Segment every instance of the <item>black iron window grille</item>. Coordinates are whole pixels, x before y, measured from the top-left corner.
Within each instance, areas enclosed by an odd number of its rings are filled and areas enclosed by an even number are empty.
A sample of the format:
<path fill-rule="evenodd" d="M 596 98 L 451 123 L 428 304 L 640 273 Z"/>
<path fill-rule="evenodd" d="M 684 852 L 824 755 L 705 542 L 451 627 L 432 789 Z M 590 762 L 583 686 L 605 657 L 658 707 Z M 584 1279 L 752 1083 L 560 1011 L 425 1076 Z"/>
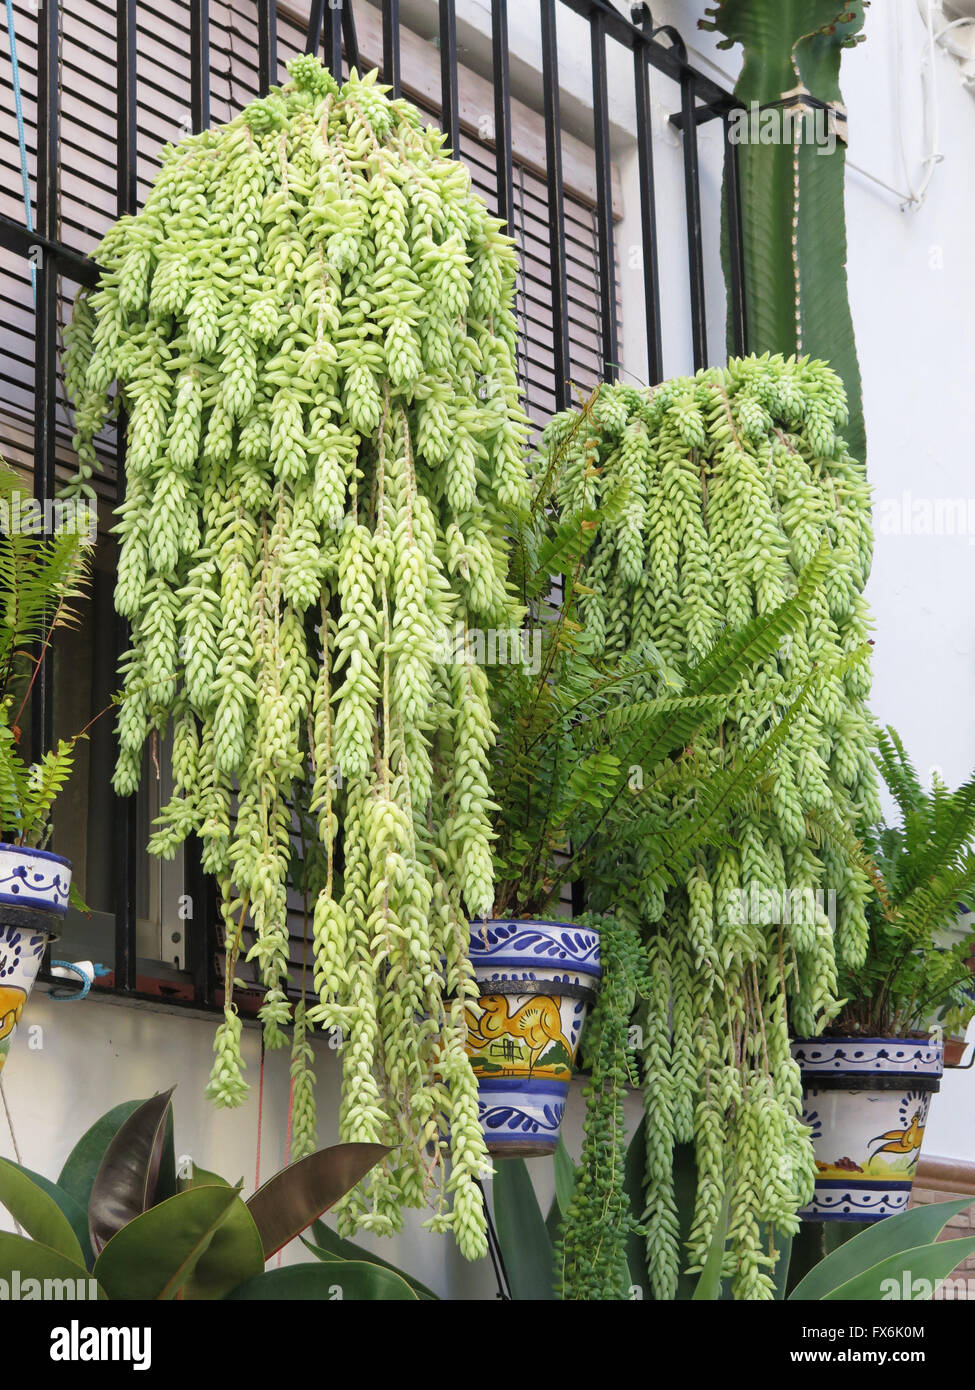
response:
<path fill-rule="evenodd" d="M 318 52 L 337 78 L 362 64 L 357 19 L 370 21 L 370 37 L 384 82 L 415 100 L 440 122 L 452 150 L 470 165 L 476 185 L 512 230 L 522 258 L 519 310 L 527 344 L 519 361 L 527 397 L 539 418 L 569 404 L 572 381 L 585 385 L 619 377 L 621 310 L 615 221 L 609 73 L 632 61 L 646 359 L 650 383 L 663 379 L 658 217 L 651 126 L 651 92 L 659 80 L 674 108 L 670 121 L 683 140 L 683 207 L 675 210 L 686 224 L 686 285 L 694 369 L 709 361 L 698 126 L 713 119 L 723 126 L 729 342 L 739 352 L 745 344 L 736 147 L 729 136 L 735 98 L 691 64 L 681 35 L 670 26 L 655 27 L 646 4 L 635 5 L 629 19 L 607 0 L 537 0 L 541 44 L 538 157 L 533 166 L 516 153 L 508 0 L 491 0 L 490 71 L 493 105 L 489 129 L 472 130 L 464 118 L 456 0 L 427 0 L 439 55 L 439 90 L 429 91 L 410 70 L 399 0 L 347 0 L 339 5 L 313 0 L 301 12 L 276 0 L 242 0 L 221 25 L 208 0 L 94 0 L 83 8 L 104 26 L 89 39 L 92 73 L 63 52 L 65 8 L 56 0 L 18 0 L 23 78 L 33 84 L 32 148 L 35 182 L 32 223 L 0 211 L 0 253 L 22 282 L 16 296 L 0 290 L 0 310 L 15 327 L 24 317 L 22 257 L 33 269 L 33 305 L 8 362 L 0 354 L 0 411 L 11 402 L 27 428 L 35 497 L 42 503 L 55 494 L 70 435 L 59 379 L 59 334 L 72 286 L 94 285 L 100 272 L 86 252 L 105 228 L 84 210 L 91 191 L 68 189 L 79 144 L 101 148 L 112 187 L 100 191 L 112 217 L 137 211 L 140 185 L 153 171 L 145 153 L 153 104 L 166 102 L 165 64 L 188 64 L 188 131 L 199 132 L 216 119 L 214 98 L 234 110 L 278 81 L 289 51 Z M 124 997 L 169 997 L 173 1003 L 213 1009 L 221 1003 L 215 894 L 200 870 L 199 850 L 190 844 L 183 858 L 182 889 L 197 924 L 187 935 L 181 973 L 163 984 L 138 969 L 137 936 L 146 817 L 134 798 L 112 797 L 107 763 L 100 791 L 106 821 L 88 829 L 111 842 L 111 970 L 105 987 Z M 593 197 L 582 196 L 567 183 L 559 31 L 570 12 L 588 27 L 591 84 Z M 35 688 L 31 713 L 32 753 L 51 745 L 54 733 L 54 680 L 50 668 Z M 7 207 L 19 202 L 20 156 L 12 122 L 0 145 Z M 107 508 L 125 495 L 124 427 L 105 445 L 116 461 L 103 500 Z M 126 628 L 106 607 L 104 615 L 110 670 L 127 643 Z M 155 34 L 153 74 L 140 61 L 140 35 Z M 70 99 L 72 143 L 63 140 Z M 174 12 L 181 25 L 173 37 L 166 34 Z M 61 215 L 71 193 L 71 215 Z"/>

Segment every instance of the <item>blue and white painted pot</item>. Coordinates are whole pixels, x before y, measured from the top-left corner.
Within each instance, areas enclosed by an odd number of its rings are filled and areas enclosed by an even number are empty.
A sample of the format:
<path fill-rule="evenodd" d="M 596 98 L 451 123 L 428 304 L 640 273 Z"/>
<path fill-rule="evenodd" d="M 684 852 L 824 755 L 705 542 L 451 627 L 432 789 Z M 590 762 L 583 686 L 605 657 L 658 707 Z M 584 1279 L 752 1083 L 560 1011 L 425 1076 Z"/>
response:
<path fill-rule="evenodd" d="M 69 861 L 50 852 L 21 846 L 0 843 L 0 907 L 18 907 L 56 913 L 63 917 L 67 910 L 71 877 L 71 865 Z"/>
<path fill-rule="evenodd" d="M 791 1051 L 803 1074 L 804 1123 L 812 1129 L 817 1175 L 813 1199 L 799 1214 L 807 1221 L 873 1222 L 906 1209 L 917 1166 L 932 1095 L 939 1089 L 943 1068 L 943 1044 L 926 1039 L 823 1038 L 794 1040 Z"/>
<path fill-rule="evenodd" d="M 67 907 L 72 868 L 69 861 L 48 852 L 0 843 L 0 1070 L 2 1068 L 49 942 L 58 936 Z"/>
<path fill-rule="evenodd" d="M 494 1156 L 534 1156 L 554 1153 L 585 1018 L 601 978 L 598 931 L 565 922 L 495 919 L 471 922 L 470 955 L 480 987 L 479 1005 L 468 1007 L 468 1051 L 479 1086 L 479 1115 L 489 1151 Z"/>

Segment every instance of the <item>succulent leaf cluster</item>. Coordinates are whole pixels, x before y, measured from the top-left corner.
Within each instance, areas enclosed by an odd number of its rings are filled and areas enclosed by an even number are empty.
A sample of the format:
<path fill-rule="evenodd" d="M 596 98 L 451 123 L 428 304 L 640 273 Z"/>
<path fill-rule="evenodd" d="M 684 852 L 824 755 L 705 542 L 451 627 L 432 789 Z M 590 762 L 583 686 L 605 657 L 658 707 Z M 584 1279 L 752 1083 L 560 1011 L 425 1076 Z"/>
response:
<path fill-rule="evenodd" d="M 513 245 L 471 189 L 470 176 L 405 100 L 390 101 L 372 73 L 338 85 L 315 57 L 290 62 L 290 84 L 249 105 L 232 121 L 169 147 L 143 210 L 116 222 L 94 254 L 105 274 L 75 309 L 65 373 L 76 410 L 77 491 L 91 490 L 96 435 L 121 402 L 127 418 L 126 491 L 115 530 L 121 544 L 115 606 L 131 625 L 114 785 L 124 795 L 137 788 L 145 740 L 171 728 L 175 795 L 160 815 L 150 849 L 168 857 L 194 832 L 222 889 L 230 981 L 245 925 L 266 991 L 261 1013 L 267 1045 L 281 1046 L 294 1022 L 295 1154 L 315 1147 L 308 1036 L 315 1026 L 342 1038 L 342 1139 L 396 1145 L 396 1152 L 344 1206 L 347 1228 L 398 1229 L 402 1204 L 435 1204 L 434 1226 L 451 1229 L 472 1258 L 486 1249 L 482 1201 L 474 1179 L 488 1166 L 464 1042 L 464 1000 L 476 991 L 468 958 L 468 915 L 489 914 L 493 898 L 488 757 L 493 733 L 484 672 L 463 654 L 445 660 L 441 631 L 505 625 L 518 616 L 507 583 L 504 517 L 526 501 L 525 421 L 516 380 Z M 312 913 L 316 1002 L 295 1019 L 289 989 L 288 889 L 297 820 L 312 821 L 323 864 Z M 209 1091 L 223 1105 L 243 1100 L 239 1019 L 228 1001 Z"/>
<path fill-rule="evenodd" d="M 812 1152 L 801 1118 L 801 1078 L 789 1050 L 790 1034 L 817 1034 L 838 1011 L 837 966 L 856 971 L 867 952 L 870 881 L 862 866 L 816 826 L 872 823 L 879 809 L 871 750 L 873 731 L 866 705 L 868 613 L 863 593 L 871 556 L 870 496 L 863 469 L 841 440 L 847 406 L 840 379 L 822 362 L 769 355 L 738 360 L 646 391 L 623 385 L 602 388 L 581 431 L 576 411 L 557 416 L 546 430 L 543 454 L 564 453 L 559 489 L 561 507 L 609 509 L 616 520 L 599 528 L 582 577 L 592 592 L 579 606 L 596 658 L 615 660 L 651 652 L 677 667 L 703 662 L 727 630 L 744 627 L 795 595 L 803 572 L 826 549 L 826 571 L 791 634 L 741 681 L 718 728 L 698 739 L 694 754 L 701 771 L 701 794 L 731 759 L 747 760 L 780 726 L 783 735 L 761 786 L 738 806 L 726 831 L 698 849 L 679 884 L 643 869 L 654 854 L 609 844 L 588 885 L 591 905 L 641 936 L 650 984 L 639 1010 L 647 1153 L 645 1227 L 648 1265 L 656 1298 L 674 1298 L 681 1267 L 701 1268 L 730 1193 L 727 1266 L 736 1298 L 772 1298 L 776 1255 L 768 1231 L 793 1232 L 814 1180 Z M 697 1200 L 686 1251 L 681 1249 L 674 1185 L 674 1147 L 692 1141 L 696 1148 Z M 664 814 L 678 821 L 694 814 L 695 796 L 685 785 Z M 816 692 L 796 713 L 795 692 L 813 682 Z"/>

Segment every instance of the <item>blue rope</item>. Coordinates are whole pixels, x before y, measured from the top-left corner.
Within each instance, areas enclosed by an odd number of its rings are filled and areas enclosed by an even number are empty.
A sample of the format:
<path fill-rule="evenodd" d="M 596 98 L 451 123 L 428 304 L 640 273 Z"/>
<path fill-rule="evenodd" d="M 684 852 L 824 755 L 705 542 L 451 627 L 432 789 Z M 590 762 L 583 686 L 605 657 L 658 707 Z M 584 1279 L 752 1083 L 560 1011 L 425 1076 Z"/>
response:
<path fill-rule="evenodd" d="M 26 222 L 27 231 L 33 232 L 33 222 L 22 97 L 15 31 L 15 20 L 13 8 L 13 0 L 6 0 L 6 8 L 12 79 L 14 93 Z M 32 289 L 36 307 L 36 264 L 31 260 L 31 275 Z"/>
<path fill-rule="evenodd" d="M 75 963 L 61 960 L 51 960 L 51 966 L 66 969 L 74 973 L 78 978 L 82 986 L 79 991 L 72 993 L 67 993 L 63 991 L 51 991 L 49 995 L 50 999 L 60 1002 L 75 1002 L 84 999 L 88 994 L 92 984 L 92 978 Z"/>

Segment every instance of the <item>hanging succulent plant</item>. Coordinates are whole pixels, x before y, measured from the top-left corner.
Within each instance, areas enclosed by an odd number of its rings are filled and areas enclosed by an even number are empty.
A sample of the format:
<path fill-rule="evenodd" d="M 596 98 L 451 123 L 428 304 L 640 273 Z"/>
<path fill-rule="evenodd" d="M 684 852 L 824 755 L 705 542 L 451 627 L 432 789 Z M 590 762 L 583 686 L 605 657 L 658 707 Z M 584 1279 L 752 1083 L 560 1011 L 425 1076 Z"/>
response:
<path fill-rule="evenodd" d="M 696 1144 L 697 1202 L 688 1248 L 692 1268 L 703 1265 L 726 1193 L 730 1194 L 728 1273 L 738 1298 L 772 1297 L 775 1250 L 769 1232 L 795 1232 L 798 1209 L 811 1193 L 814 1159 L 801 1118 L 801 1079 L 789 1051 L 790 1030 L 815 1034 L 837 1010 L 836 962 L 862 963 L 867 941 L 867 876 L 838 848 L 830 830 L 875 816 L 877 797 L 871 758 L 864 586 L 871 557 L 870 502 L 864 474 L 837 434 L 847 416 L 840 379 L 821 362 L 766 357 L 739 360 L 643 391 L 624 386 L 603 387 L 582 430 L 573 411 L 556 417 L 546 432 L 543 454 L 564 453 L 559 496 L 565 511 L 601 507 L 617 518 L 597 531 L 582 580 L 593 591 L 580 608 L 595 658 L 641 657 L 678 667 L 703 661 L 724 633 L 769 613 L 797 592 L 800 574 L 828 547 L 827 569 L 791 634 L 742 681 L 717 732 L 695 746 L 703 796 L 733 758 L 747 760 L 792 709 L 764 788 L 746 800 L 726 834 L 699 848 L 682 884 L 675 886 L 654 862 L 654 846 L 628 853 L 614 840 L 590 875 L 590 905 L 643 935 L 648 990 L 640 1021 L 646 1117 L 648 1266 L 657 1298 L 674 1298 L 681 1264 L 673 1173 L 675 1144 Z M 683 823 L 696 810 L 693 790 L 653 792 L 655 769 L 643 769 L 663 822 Z M 795 696 L 814 679 L 815 694 L 796 715 Z"/>
<path fill-rule="evenodd" d="M 401 1206 L 435 1202 L 434 1228 L 452 1229 L 467 1256 L 486 1250 L 481 1195 L 473 1180 L 487 1165 L 473 1076 L 464 1051 L 464 999 L 473 992 L 466 914 L 488 914 L 493 899 L 487 757 L 493 735 L 484 672 L 464 653 L 444 653 L 443 630 L 518 621 L 506 580 L 504 512 L 525 502 L 525 424 L 514 371 L 513 247 L 414 107 L 354 72 L 341 89 L 315 57 L 289 63 L 290 85 L 250 104 L 234 121 L 169 147 L 143 211 L 114 225 L 95 254 L 105 272 L 96 291 L 76 305 L 66 372 L 76 411 L 80 489 L 97 466 L 92 438 L 112 410 L 112 381 L 128 416 L 127 491 L 116 528 L 121 544 L 115 604 L 132 625 L 114 785 L 124 795 L 137 788 L 145 739 L 172 727 L 175 796 L 162 812 L 150 849 L 167 857 L 194 831 L 222 891 L 229 989 L 244 924 L 252 925 L 266 995 L 261 1014 L 268 1046 L 280 1046 L 294 1021 L 295 1153 L 314 1148 L 307 1031 L 316 1024 L 343 1037 L 342 1139 L 390 1144 L 397 1152 L 345 1209 L 345 1228 L 398 1229 Z M 295 810 L 315 818 L 324 867 L 314 912 L 316 1006 L 293 1012 L 288 996 L 287 890 Z M 240 1020 L 229 996 L 209 1092 L 221 1105 L 241 1103 Z"/>

